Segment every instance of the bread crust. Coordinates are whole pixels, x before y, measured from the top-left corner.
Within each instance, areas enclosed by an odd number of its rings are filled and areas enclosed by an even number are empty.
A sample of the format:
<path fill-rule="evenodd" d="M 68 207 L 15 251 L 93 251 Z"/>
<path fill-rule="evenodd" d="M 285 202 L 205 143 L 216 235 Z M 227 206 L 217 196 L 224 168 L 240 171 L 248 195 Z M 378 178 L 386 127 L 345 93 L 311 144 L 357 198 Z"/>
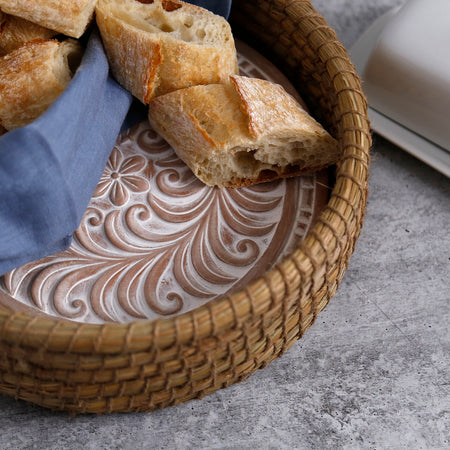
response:
<path fill-rule="evenodd" d="M 47 39 L 51 38 L 57 34 L 57 32 L 40 26 L 24 19 L 6 14 L 3 14 L 0 10 L 0 56 L 3 56 L 8 53 L 19 47 L 25 43 L 35 39 Z"/>
<path fill-rule="evenodd" d="M 145 104 L 153 97 L 186 87 L 204 84 L 221 83 L 228 79 L 229 75 L 238 73 L 237 59 L 233 36 L 226 20 L 202 8 L 180 1 L 157 0 L 147 3 L 131 0 L 99 0 L 96 9 L 96 18 L 113 74 L 119 83 Z"/>
<path fill-rule="evenodd" d="M 72 70 L 69 63 L 72 58 L 81 59 L 81 45 L 77 42 L 70 39 L 63 42 L 55 40 L 36 40 L 26 43 L 10 53 L 0 58 L 0 127 L 10 130 L 27 125 L 43 113 L 63 91 L 72 78 Z"/>
<path fill-rule="evenodd" d="M 159 67 L 162 62 L 162 58 L 161 43 L 155 39 L 139 39 L 137 35 L 135 40 L 130 37 L 135 35 L 134 28 L 120 20 L 106 9 L 100 7 L 96 9 L 96 19 L 107 55 L 111 71 L 117 81 L 126 89 L 145 104 L 149 101 L 157 81 L 159 71 Z"/>
<path fill-rule="evenodd" d="M 0 0 L 0 9 L 5 13 L 20 17 L 43 27 L 53 30 L 71 37 L 78 38 L 84 33 L 92 18 L 97 0 L 23 0 L 19 1 L 15 0 Z"/>
<path fill-rule="evenodd" d="M 149 105 L 149 120 L 152 126 L 174 149 L 178 155 L 205 184 L 223 187 L 241 187 L 285 177 L 290 177 L 322 169 L 338 161 L 341 153 L 338 143 L 282 87 L 272 82 L 239 76 L 230 76 L 230 83 L 222 85 L 198 86 L 181 90 L 153 99 Z"/>

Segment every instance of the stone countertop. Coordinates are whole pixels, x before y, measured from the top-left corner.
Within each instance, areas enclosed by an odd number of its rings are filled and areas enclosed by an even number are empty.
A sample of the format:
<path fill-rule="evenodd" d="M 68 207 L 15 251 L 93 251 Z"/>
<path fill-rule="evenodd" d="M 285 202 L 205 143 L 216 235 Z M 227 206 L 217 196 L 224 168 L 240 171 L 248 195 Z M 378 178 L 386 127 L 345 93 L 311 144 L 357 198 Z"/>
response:
<path fill-rule="evenodd" d="M 382 138 L 375 136 L 371 164 L 370 193 L 364 227 L 349 266 L 337 294 L 304 336 L 281 357 L 243 382 L 196 401 L 152 413 L 73 417 L 0 396 L 0 449 L 44 448 L 123 449 L 159 448 L 287 448 L 346 448 L 437 449 L 450 447 L 450 281 L 450 180 L 446 178 Z M 340 40 L 349 48 L 367 26 L 381 14 L 405 0 L 313 0 L 314 5 L 336 31 Z"/>

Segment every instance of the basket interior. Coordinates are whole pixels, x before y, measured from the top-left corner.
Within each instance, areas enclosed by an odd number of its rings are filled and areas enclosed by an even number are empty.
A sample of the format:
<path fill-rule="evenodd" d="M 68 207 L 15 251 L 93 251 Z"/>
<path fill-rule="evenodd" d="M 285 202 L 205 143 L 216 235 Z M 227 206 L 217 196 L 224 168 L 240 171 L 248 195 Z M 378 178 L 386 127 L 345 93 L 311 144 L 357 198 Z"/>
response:
<path fill-rule="evenodd" d="M 300 92 L 312 113 L 339 141 L 343 151 L 343 158 L 335 169 L 335 182 L 330 192 L 329 203 L 314 227 L 293 253 L 273 269 L 240 291 L 175 318 L 126 324 L 90 325 L 71 323 L 0 309 L 1 352 L 0 392 L 54 409 L 94 413 L 151 410 L 197 398 L 242 379 L 280 355 L 309 327 L 334 294 L 345 271 L 361 228 L 367 196 L 370 138 L 366 101 L 358 78 L 345 50 L 320 14 L 316 12 L 309 1 L 289 1 L 275 0 L 250 2 L 234 0 L 230 21 L 235 35 L 259 51 L 279 67 Z"/>

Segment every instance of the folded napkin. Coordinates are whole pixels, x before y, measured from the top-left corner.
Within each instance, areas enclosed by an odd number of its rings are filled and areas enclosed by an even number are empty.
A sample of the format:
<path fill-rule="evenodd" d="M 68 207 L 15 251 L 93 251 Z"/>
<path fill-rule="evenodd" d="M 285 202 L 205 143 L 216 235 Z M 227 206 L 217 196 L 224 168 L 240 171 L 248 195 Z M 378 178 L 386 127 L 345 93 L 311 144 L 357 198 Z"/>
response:
<path fill-rule="evenodd" d="M 0 275 L 24 263 L 64 250 L 70 245 L 72 234 L 79 224 L 99 179 L 132 103 L 131 95 L 118 85 L 109 75 L 108 63 L 98 34 L 95 29 L 91 35 L 81 64 L 67 88 L 45 113 L 28 126 L 11 131 L 0 137 Z M 227 18 L 232 1 L 223 0 L 191 1 Z"/>

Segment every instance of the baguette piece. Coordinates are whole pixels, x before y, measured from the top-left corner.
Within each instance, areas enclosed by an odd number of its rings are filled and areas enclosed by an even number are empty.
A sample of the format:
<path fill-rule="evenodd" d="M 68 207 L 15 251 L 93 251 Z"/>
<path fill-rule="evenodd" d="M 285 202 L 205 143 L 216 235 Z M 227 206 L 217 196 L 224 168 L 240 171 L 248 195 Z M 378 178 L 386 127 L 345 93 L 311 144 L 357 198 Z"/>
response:
<path fill-rule="evenodd" d="M 317 122 L 279 85 L 268 81 L 240 76 L 231 76 L 228 84 L 191 87 L 156 98 L 149 103 L 149 120 L 152 126 L 173 148 L 177 154 L 205 184 L 223 187 L 241 187 L 272 180 L 277 178 L 294 176 L 324 168 L 339 161 L 340 151 L 337 141 Z"/>
<path fill-rule="evenodd" d="M 55 40 L 36 40 L 26 43 L 10 53 L 0 58 L 0 126 L 9 130 L 27 125 L 43 113 L 63 91 L 71 79 L 75 70 L 81 59 L 82 50 L 80 44 L 73 40 L 69 39 L 62 42 Z"/>
<path fill-rule="evenodd" d="M 92 19 L 97 0 L 0 0 L 0 9 L 4 12 L 22 18 L 46 28 L 53 30 L 71 37 L 78 38 L 83 34 Z"/>
<path fill-rule="evenodd" d="M 230 26 L 224 18 L 200 7 L 176 0 L 99 0 L 96 9 L 96 18 L 113 74 L 119 83 L 145 104 L 153 97 L 186 87 L 203 84 L 220 83 L 228 80 L 229 75 L 238 73 L 236 50 Z"/>
<path fill-rule="evenodd" d="M 25 43 L 35 39 L 48 39 L 54 37 L 57 33 L 57 32 L 40 26 L 21 18 L 5 14 L 0 11 L 0 56 L 3 56 Z"/>

